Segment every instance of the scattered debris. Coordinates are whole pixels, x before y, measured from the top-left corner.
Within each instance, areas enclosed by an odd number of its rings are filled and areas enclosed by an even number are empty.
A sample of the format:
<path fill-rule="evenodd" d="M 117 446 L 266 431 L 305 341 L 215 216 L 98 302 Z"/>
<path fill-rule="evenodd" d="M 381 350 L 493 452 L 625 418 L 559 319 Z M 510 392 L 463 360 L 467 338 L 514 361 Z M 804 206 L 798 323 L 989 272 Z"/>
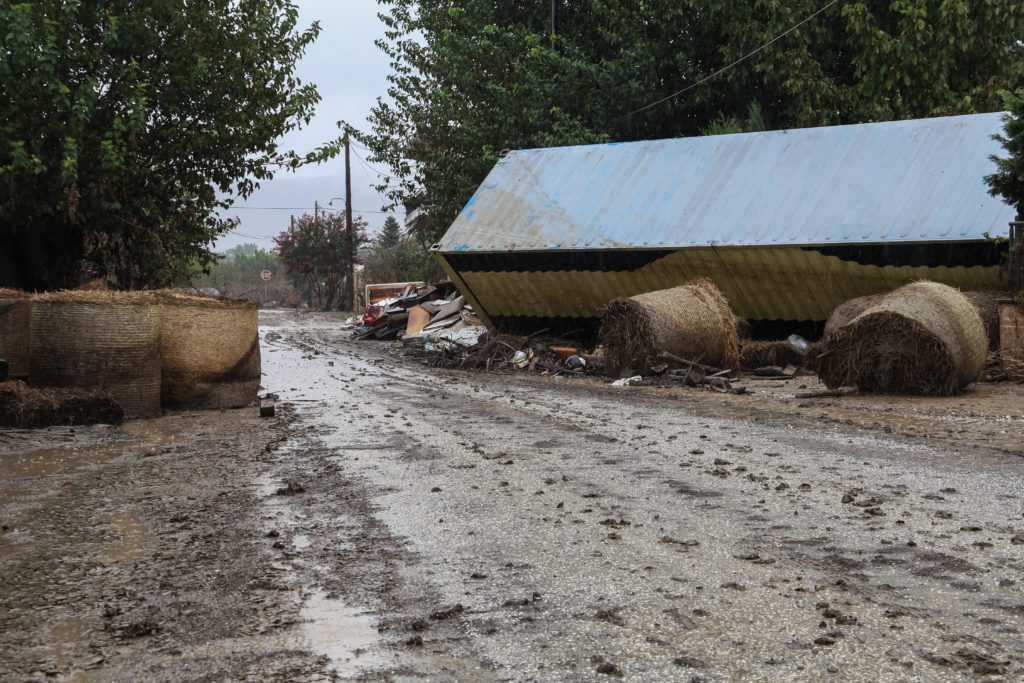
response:
<path fill-rule="evenodd" d="M 260 417 L 263 418 L 274 417 L 276 409 L 276 402 L 274 398 L 270 397 L 265 397 L 260 400 Z"/>

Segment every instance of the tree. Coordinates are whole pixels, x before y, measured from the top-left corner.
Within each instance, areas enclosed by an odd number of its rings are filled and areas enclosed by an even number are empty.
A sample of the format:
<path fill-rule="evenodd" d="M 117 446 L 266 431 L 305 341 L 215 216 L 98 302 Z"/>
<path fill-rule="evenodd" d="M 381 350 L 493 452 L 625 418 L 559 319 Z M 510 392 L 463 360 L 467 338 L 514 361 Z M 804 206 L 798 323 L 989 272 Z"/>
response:
<path fill-rule="evenodd" d="M 381 232 L 376 241 L 376 245 L 383 249 L 387 249 L 397 247 L 402 241 L 403 237 L 401 228 L 396 218 L 392 215 L 388 215 L 385 220 Z"/>
<path fill-rule="evenodd" d="M 823 0 L 766 1 L 706 0 L 557 0 L 555 33 L 550 32 L 548 3 L 520 0 L 380 0 L 387 34 L 378 44 L 391 57 L 390 100 L 381 99 L 371 113 L 368 133 L 348 130 L 372 151 L 372 160 L 393 170 L 378 187 L 395 203 L 426 212 L 421 239 L 432 243 L 448 226 L 505 149 L 663 138 L 718 132 L 814 126 L 991 111 L 1000 108 L 999 90 L 1015 88 L 1024 81 L 1019 39 L 1024 21 L 1024 5 L 1014 0 L 863 0 L 824 4 Z"/>
<path fill-rule="evenodd" d="M 1004 134 L 994 136 L 1005 150 L 1006 158 L 993 156 L 992 159 L 998 170 L 985 178 L 990 194 L 1001 197 L 1009 204 L 1016 208 L 1018 216 L 1024 216 L 1024 89 L 1004 94 L 1008 114 L 1004 118 Z"/>
<path fill-rule="evenodd" d="M 373 242 L 372 248 L 365 261 L 364 277 L 367 284 L 390 282 L 421 281 L 431 281 L 442 277 L 441 269 L 429 252 L 428 245 L 418 241 L 414 236 L 404 234 L 397 220 L 390 214 L 385 220 L 381 232 Z"/>
<path fill-rule="evenodd" d="M 314 306 L 322 310 L 332 310 L 338 305 L 348 305 L 340 299 L 348 271 L 350 254 L 350 242 L 343 216 L 333 214 L 316 217 L 304 214 L 287 229 L 274 238 L 279 261 L 300 288 L 308 292 Z M 354 220 L 354 236 L 356 249 L 366 241 L 366 222 L 360 217 Z"/>
<path fill-rule="evenodd" d="M 992 156 L 997 168 L 996 172 L 985 177 L 991 195 L 1002 197 L 1005 201 L 1016 209 L 1018 221 L 1024 217 L 1024 88 L 1015 92 L 1003 93 L 1008 112 L 1004 118 L 1004 134 L 993 136 L 1004 148 L 1007 157 Z M 1018 232 L 1007 254 L 1007 261 L 1011 287 L 1020 297 L 1024 292 L 1024 237 Z"/>
<path fill-rule="evenodd" d="M 222 254 L 208 272 L 192 279 L 191 285 L 198 288 L 214 288 L 222 295 L 238 298 L 250 298 L 264 305 L 274 302 L 285 304 L 291 301 L 299 302 L 299 295 L 294 286 L 285 278 L 276 253 L 263 249 L 252 243 L 247 243 L 233 247 Z M 265 269 L 273 273 L 270 282 L 266 284 L 260 276 Z"/>
<path fill-rule="evenodd" d="M 177 279 L 195 263 L 207 269 L 213 262 L 212 241 L 236 224 L 216 212 L 230 206 L 235 197 L 247 197 L 277 170 L 294 168 L 319 156 L 302 157 L 277 147 L 280 136 L 309 122 L 319 98 L 316 89 L 295 77 L 296 63 L 320 32 L 317 24 L 299 31 L 297 7 L 289 0 L 218 0 L 207 2 L 178 2 L 169 0 L 38 0 L 27 2 L 0 1 L 0 209 L 0 284 L 43 290 L 76 285 L 84 266 L 95 276 L 111 278 L 124 288 L 160 285 Z"/>

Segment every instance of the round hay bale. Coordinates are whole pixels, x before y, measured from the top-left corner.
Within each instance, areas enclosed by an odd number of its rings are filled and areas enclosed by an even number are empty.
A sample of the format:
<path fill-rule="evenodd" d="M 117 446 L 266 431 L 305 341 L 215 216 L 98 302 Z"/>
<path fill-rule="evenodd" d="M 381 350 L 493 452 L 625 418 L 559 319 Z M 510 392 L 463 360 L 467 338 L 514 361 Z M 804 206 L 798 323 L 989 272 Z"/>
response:
<path fill-rule="evenodd" d="M 989 349 L 993 351 L 999 349 L 1000 339 L 1000 317 L 998 299 L 1010 298 L 1011 294 L 1007 292 L 989 291 L 967 291 L 962 294 L 975 306 L 983 322 L 989 342 Z"/>
<path fill-rule="evenodd" d="M 147 417 L 160 413 L 160 374 L 159 313 L 154 295 L 140 292 L 65 291 L 33 296 L 30 347 L 32 385 L 96 390 L 106 392 L 121 406 L 128 417 Z"/>
<path fill-rule="evenodd" d="M 182 409 L 216 409 L 244 407 L 257 399 L 261 378 L 261 362 L 258 331 L 258 308 L 255 302 L 247 300 L 206 297 L 173 292 L 160 292 L 162 382 L 162 399 L 164 407 Z"/>
<path fill-rule="evenodd" d="M 661 363 L 657 355 L 663 352 L 711 366 L 738 369 L 739 357 L 735 318 L 724 296 L 709 279 L 699 278 L 681 286 L 614 300 L 607 305 L 599 336 L 604 347 L 607 367 L 612 372 L 630 371 L 647 372 L 651 366 Z"/>
<path fill-rule="evenodd" d="M 0 358 L 8 360 L 9 374 L 13 377 L 28 377 L 30 370 L 30 358 L 29 349 L 31 310 L 30 295 L 25 292 L 18 290 L 0 288 Z"/>
<path fill-rule="evenodd" d="M 847 324 L 866 310 L 882 299 L 886 294 L 882 294 L 868 295 L 851 299 L 837 307 L 832 313 L 824 328 L 822 335 L 822 339 L 826 338 L 832 333 Z"/>
<path fill-rule="evenodd" d="M 968 299 L 956 289 L 935 282 L 915 282 L 885 295 L 853 319 L 833 331 L 823 341 L 823 350 L 818 365 L 819 376 L 829 388 L 853 386 L 864 392 L 951 395 L 977 380 L 985 366 L 988 342 L 980 316 Z"/>

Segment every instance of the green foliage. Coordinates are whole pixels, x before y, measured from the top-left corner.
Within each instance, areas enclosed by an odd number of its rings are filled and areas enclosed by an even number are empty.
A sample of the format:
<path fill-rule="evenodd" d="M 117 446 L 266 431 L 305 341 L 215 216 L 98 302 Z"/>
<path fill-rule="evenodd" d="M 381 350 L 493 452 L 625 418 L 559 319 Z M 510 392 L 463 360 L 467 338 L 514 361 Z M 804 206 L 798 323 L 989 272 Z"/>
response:
<path fill-rule="evenodd" d="M 985 177 L 991 195 L 1001 197 L 1016 209 L 1018 221 L 1024 216 L 1024 89 L 1003 93 L 1007 113 L 1004 117 L 1004 133 L 993 137 L 1002 144 L 1006 157 L 992 156 L 997 168 L 996 172 Z M 1007 265 L 1011 287 L 1020 299 L 1024 294 L 1024 239 L 1019 230 L 1007 248 Z M 997 236 L 996 241 L 1006 240 Z"/>
<path fill-rule="evenodd" d="M 420 242 L 412 235 L 404 235 L 396 219 L 390 215 L 385 221 L 382 231 L 374 241 L 371 249 L 364 262 L 364 281 L 368 284 L 392 282 L 420 281 L 429 282 L 437 280 L 444 276 L 437 262 L 430 253 L 427 245 Z"/>
<path fill-rule="evenodd" d="M 393 60 L 388 100 L 380 100 L 370 116 L 371 130 L 363 135 L 347 129 L 373 151 L 373 159 L 394 171 L 379 187 L 397 205 L 425 210 L 419 237 L 429 244 L 448 226 L 505 149 L 663 138 L 721 132 L 827 125 L 989 111 L 1001 107 L 998 91 L 1018 87 L 1024 74 L 1018 40 L 1024 27 L 1024 6 L 1016 0 L 880 0 L 840 2 L 732 68 L 674 98 L 647 109 L 642 108 L 716 73 L 789 29 L 824 6 L 823 0 L 558 0 L 555 35 L 550 35 L 548 3 L 522 0 L 379 0 L 388 32 L 379 45 Z"/>
<path fill-rule="evenodd" d="M 385 220 L 381 232 L 376 241 L 376 246 L 382 249 L 388 249 L 397 247 L 402 243 L 403 239 L 402 229 L 396 218 L 392 215 L 388 215 Z"/>
<path fill-rule="evenodd" d="M 354 248 L 352 248 L 343 216 L 336 214 L 322 214 L 318 217 L 305 214 L 295 220 L 291 226 L 274 238 L 279 262 L 295 283 L 306 293 L 312 305 L 322 310 L 334 310 L 339 306 L 349 306 L 348 302 L 342 302 L 342 293 L 350 263 L 350 256 L 368 239 L 365 232 L 366 222 L 361 218 L 354 219 Z"/>
<path fill-rule="evenodd" d="M 283 268 L 279 265 L 277 254 L 266 250 L 250 242 L 235 247 L 222 254 L 215 264 L 210 267 L 209 272 L 191 279 L 191 286 L 199 288 L 213 288 L 224 296 L 253 299 L 265 305 L 274 302 L 281 304 L 300 299 L 294 285 L 284 277 Z M 266 283 L 261 279 L 261 274 L 265 269 L 273 273 L 270 282 Z"/>
<path fill-rule="evenodd" d="M 213 262 L 212 241 L 235 225 L 215 212 L 230 206 L 234 197 L 246 197 L 277 169 L 292 168 L 313 159 L 278 149 L 277 139 L 310 120 L 319 97 L 315 89 L 295 77 L 296 62 L 318 35 L 319 26 L 297 30 L 297 9 L 290 0 L 220 0 L 188 3 L 169 0 L 0 0 L 0 223 L 0 281 L 36 290 L 75 285 L 84 266 L 96 276 L 114 279 L 122 288 L 159 285 L 179 279 L 196 263 L 207 269 Z"/>
<path fill-rule="evenodd" d="M 1015 207 L 1019 216 L 1024 216 L 1024 88 L 1015 92 L 1004 92 L 1005 105 L 1008 113 L 1004 118 L 1004 134 L 993 137 L 1000 142 L 1006 153 L 1005 157 L 992 156 L 997 168 L 996 172 L 985 178 L 990 194 L 1001 197 L 1009 204 Z"/>

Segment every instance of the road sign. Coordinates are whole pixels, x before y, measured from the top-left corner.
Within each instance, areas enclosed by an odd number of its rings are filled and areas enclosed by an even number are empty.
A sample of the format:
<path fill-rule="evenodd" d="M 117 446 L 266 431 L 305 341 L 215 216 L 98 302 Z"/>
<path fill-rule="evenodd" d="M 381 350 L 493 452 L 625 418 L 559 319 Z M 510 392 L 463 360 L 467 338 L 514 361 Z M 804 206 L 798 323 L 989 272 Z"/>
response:
<path fill-rule="evenodd" d="M 261 273 L 261 277 L 263 281 L 268 281 L 271 279 L 272 275 L 271 271 L 267 270 L 263 270 Z"/>

